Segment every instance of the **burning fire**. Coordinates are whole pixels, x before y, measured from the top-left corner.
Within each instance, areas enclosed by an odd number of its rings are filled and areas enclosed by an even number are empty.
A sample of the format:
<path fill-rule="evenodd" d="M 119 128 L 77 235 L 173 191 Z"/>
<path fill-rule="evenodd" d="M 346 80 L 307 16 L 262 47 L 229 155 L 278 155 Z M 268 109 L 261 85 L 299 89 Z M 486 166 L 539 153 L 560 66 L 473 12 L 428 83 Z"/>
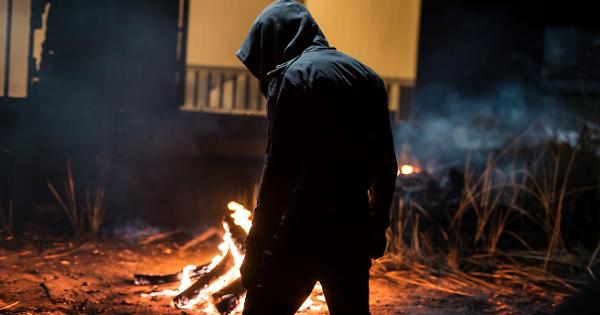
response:
<path fill-rule="evenodd" d="M 406 176 L 414 174 L 418 174 L 422 171 L 421 170 L 419 167 L 407 164 L 404 164 L 400 166 L 398 170 L 398 175 L 404 175 Z"/>
<path fill-rule="evenodd" d="M 222 314 L 216 307 L 213 294 L 217 293 L 238 281 L 241 278 L 240 269 L 244 256 L 234 239 L 231 229 L 240 228 L 247 234 L 251 227 L 251 212 L 240 204 L 232 201 L 228 203 L 228 209 L 232 212 L 228 215 L 232 220 L 224 220 L 223 225 L 224 231 L 223 240 L 218 247 L 221 253 L 213 258 L 204 271 L 207 275 L 221 266 L 226 266 L 227 260 L 230 256 L 233 260 L 233 265 L 214 280 L 210 281 L 206 285 L 199 287 L 198 293 L 191 297 L 186 297 L 180 298 L 196 284 L 193 278 L 193 272 L 199 268 L 194 265 L 189 265 L 183 268 L 181 275 L 179 286 L 176 290 L 166 290 L 142 294 L 143 297 L 164 296 L 176 297 L 171 305 L 181 309 L 186 309 L 191 310 L 196 308 L 204 314 Z M 242 312 L 245 298 L 245 292 L 237 300 L 237 304 L 225 313 L 229 314 L 237 314 Z M 310 295 L 299 310 L 309 309 L 317 311 L 321 309 L 321 305 L 316 305 Z M 321 285 L 318 282 L 314 287 L 312 296 L 315 296 L 318 301 L 325 302 Z M 232 222 L 235 226 L 229 226 Z"/>

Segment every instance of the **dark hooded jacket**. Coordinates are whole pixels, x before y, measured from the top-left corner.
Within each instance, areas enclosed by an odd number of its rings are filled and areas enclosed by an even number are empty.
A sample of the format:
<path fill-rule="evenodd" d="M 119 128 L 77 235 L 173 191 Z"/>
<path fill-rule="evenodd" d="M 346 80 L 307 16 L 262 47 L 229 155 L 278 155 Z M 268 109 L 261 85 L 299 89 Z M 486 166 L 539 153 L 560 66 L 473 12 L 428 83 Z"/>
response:
<path fill-rule="evenodd" d="M 268 141 L 257 205 L 254 212 L 253 226 L 247 241 L 247 259 L 252 259 L 252 253 L 268 250 L 274 234 L 281 243 L 282 235 L 287 233 L 284 246 L 297 253 L 303 252 L 294 247 L 315 240 L 326 250 L 332 246 L 340 248 L 339 242 L 366 250 L 370 230 L 382 233 L 389 224 L 389 209 L 393 194 L 397 168 L 387 106 L 387 95 L 383 82 L 373 70 L 331 47 L 314 19 L 303 5 L 291 0 L 279 0 L 268 6 L 257 18 L 237 55 L 251 73 L 259 79 L 262 91 L 267 99 Z"/>

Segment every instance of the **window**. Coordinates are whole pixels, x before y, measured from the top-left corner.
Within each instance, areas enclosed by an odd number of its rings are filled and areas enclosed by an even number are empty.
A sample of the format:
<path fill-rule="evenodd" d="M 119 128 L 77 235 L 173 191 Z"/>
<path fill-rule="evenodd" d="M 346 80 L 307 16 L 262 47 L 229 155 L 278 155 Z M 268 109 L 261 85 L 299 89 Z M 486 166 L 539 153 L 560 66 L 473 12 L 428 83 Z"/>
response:
<path fill-rule="evenodd" d="M 31 0 L 0 0 L 0 97 L 19 98 L 27 98 L 28 90 L 29 63 L 31 24 L 30 25 L 31 9 Z"/>

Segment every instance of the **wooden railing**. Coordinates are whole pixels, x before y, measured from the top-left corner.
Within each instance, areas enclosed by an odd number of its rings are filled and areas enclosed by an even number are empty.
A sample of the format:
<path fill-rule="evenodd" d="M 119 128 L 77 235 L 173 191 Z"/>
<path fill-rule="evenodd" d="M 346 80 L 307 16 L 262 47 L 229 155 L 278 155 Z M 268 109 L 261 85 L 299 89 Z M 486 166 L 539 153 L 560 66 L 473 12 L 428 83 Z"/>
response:
<path fill-rule="evenodd" d="M 186 75 L 184 103 L 181 110 L 229 114 L 264 115 L 266 112 L 266 101 L 261 93 L 258 81 L 249 72 L 244 69 L 238 68 L 232 68 L 188 65 Z"/>
<path fill-rule="evenodd" d="M 186 75 L 184 103 L 180 110 L 214 113 L 241 115 L 266 115 L 266 101 L 260 91 L 259 82 L 247 70 L 240 68 L 234 68 L 192 65 L 188 65 Z M 410 117 L 414 99 L 414 90 L 412 81 L 400 79 L 394 79 L 384 78 L 389 98 L 388 105 L 396 120 L 404 120 Z"/>

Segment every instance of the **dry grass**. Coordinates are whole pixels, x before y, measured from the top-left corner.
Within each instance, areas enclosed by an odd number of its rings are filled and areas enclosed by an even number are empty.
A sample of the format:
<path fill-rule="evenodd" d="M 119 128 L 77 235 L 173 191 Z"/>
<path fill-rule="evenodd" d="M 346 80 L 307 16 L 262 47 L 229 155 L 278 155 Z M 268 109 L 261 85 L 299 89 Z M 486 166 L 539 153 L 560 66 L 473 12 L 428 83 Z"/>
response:
<path fill-rule="evenodd" d="M 98 232 L 103 221 L 105 210 L 106 190 L 100 184 L 96 184 L 94 190 L 85 189 L 85 205 L 80 205 L 77 201 L 77 189 L 74 178 L 70 161 L 67 161 L 67 176 L 65 184 L 65 196 L 63 197 L 54 186 L 49 181 L 47 184 L 50 191 L 59 205 L 64 211 L 68 218 L 74 231 L 75 235 L 81 235 L 87 232 L 94 234 Z"/>
<path fill-rule="evenodd" d="M 387 256 L 380 260 L 380 269 L 391 279 L 410 283 L 453 294 L 472 296 L 484 293 L 488 295 L 514 293 L 512 288 L 524 288 L 529 292 L 558 301 L 575 289 L 584 273 L 595 279 L 592 269 L 600 263 L 600 236 L 597 230 L 584 231 L 588 238 L 598 239 L 598 246 L 587 248 L 575 240 L 565 239 L 570 237 L 563 229 L 565 215 L 577 210 L 570 206 L 580 192 L 598 190 L 600 186 L 594 185 L 583 187 L 575 185 L 572 179 L 590 174 L 573 174 L 574 167 L 582 150 L 593 150 L 595 157 L 597 148 L 583 148 L 581 142 L 574 146 L 549 144 L 539 152 L 537 157 L 529 159 L 525 162 L 519 157 L 518 138 L 495 157 L 490 156 L 483 170 L 476 172 L 467 158 L 461 200 L 453 213 L 448 213 L 449 223 L 442 227 L 429 219 L 430 213 L 410 198 L 401 198 L 397 204 L 396 234 L 390 233 Z M 393 270 L 409 270 L 410 277 L 402 276 Z"/>
<path fill-rule="evenodd" d="M 105 207 L 105 196 L 106 192 L 103 187 L 98 186 L 92 191 L 86 191 L 86 210 L 88 222 L 89 229 L 91 233 L 96 234 L 99 230 L 102 223 L 104 217 Z"/>
<path fill-rule="evenodd" d="M 77 205 L 76 192 L 76 188 L 75 183 L 72 172 L 71 162 L 67 160 L 67 179 L 65 185 L 65 198 L 63 198 L 56 188 L 49 182 L 47 182 L 48 188 L 55 198 L 57 202 L 64 211 L 68 218 L 76 234 L 81 234 L 84 230 L 84 221 L 83 212 L 79 210 L 79 208 Z"/>

